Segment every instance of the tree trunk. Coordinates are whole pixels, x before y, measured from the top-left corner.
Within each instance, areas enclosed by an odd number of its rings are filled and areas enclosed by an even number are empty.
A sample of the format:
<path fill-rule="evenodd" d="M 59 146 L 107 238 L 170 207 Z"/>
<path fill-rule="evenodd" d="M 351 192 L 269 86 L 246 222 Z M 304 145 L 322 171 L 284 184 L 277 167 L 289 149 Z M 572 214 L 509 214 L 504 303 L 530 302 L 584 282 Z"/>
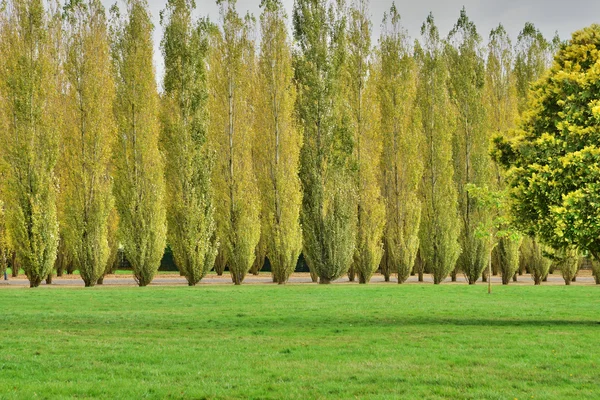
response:
<path fill-rule="evenodd" d="M 53 274 L 53 272 L 50 272 L 48 276 L 46 278 L 46 284 L 48 285 L 52 284 Z"/>
<path fill-rule="evenodd" d="M 11 274 L 13 278 L 16 278 L 17 277 L 19 272 L 19 268 L 16 257 L 16 252 L 14 252 L 12 253 L 11 262 Z"/>
<path fill-rule="evenodd" d="M 351 266 L 348 271 L 348 277 L 350 282 L 354 282 L 355 280 L 356 275 L 354 265 L 351 265 Z M 360 281 L 360 276 L 359 279 Z"/>
<path fill-rule="evenodd" d="M 319 280 L 319 284 L 331 284 L 331 281 L 329 279 L 325 278 L 320 278 Z"/>

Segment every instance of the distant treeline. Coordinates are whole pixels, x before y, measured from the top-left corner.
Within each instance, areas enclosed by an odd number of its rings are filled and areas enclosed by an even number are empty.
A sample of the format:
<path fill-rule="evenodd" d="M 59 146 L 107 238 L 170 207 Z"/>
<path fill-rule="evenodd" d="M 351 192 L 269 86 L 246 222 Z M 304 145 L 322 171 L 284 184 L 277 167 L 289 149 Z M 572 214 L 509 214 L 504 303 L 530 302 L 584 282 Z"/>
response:
<path fill-rule="evenodd" d="M 238 285 L 249 271 L 257 272 L 268 258 L 274 281 L 285 284 L 302 254 L 315 282 L 328 283 L 345 274 L 366 284 L 376 269 L 403 282 L 413 273 L 432 272 L 436 284 L 463 272 L 471 284 L 478 280 L 491 259 L 507 284 L 521 266 L 543 264 L 539 279 L 548 271 L 544 248 L 534 237 L 524 237 L 511 225 L 504 202 L 505 175 L 489 154 L 492 136 L 510 137 L 520 115 L 526 112 L 530 85 L 547 71 L 560 40 L 548 40 L 529 22 L 514 41 L 500 24 L 484 40 L 463 8 L 449 36 L 442 37 L 429 14 L 416 41 L 408 37 L 395 4 L 383 17 L 381 37 L 373 44 L 368 0 L 297 0 L 289 18 L 279 0 L 261 0 L 261 16 L 237 14 L 235 0 L 218 0 L 220 19 L 217 25 L 205 18 L 193 19 L 194 0 L 169 0 L 159 16 L 164 33 L 160 45 L 165 67 L 160 95 L 155 81 L 151 17 L 145 0 L 128 0 L 106 13 L 100 0 L 69 0 L 64 4 L 39 0 L 6 0 L 0 8 L 0 161 L 1 186 L 0 243 L 2 269 L 12 260 L 24 269 L 33 287 L 56 271 L 79 269 L 87 287 L 94 285 L 113 268 L 120 247 L 141 286 L 151 283 L 168 242 L 177 266 L 193 286 L 212 268 L 221 273 L 227 268 Z M 289 37 L 287 25 L 291 19 L 293 36 Z"/>

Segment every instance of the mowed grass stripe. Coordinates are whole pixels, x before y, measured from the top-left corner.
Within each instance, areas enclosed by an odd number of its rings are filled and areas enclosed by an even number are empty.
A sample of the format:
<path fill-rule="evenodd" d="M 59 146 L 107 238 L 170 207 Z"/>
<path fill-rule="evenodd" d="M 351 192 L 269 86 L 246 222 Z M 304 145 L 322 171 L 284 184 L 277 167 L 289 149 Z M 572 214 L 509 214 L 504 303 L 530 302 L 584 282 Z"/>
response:
<path fill-rule="evenodd" d="M 404 286 L 391 284 L 367 286 L 331 285 L 241 286 L 118 288 L 20 289 L 0 290 L 0 300 L 5 307 L 0 317 L 3 339 L 0 345 L 0 398 L 326 398 L 454 398 L 459 399 L 600 398 L 600 287 L 496 287 L 490 297 L 485 286 Z"/>

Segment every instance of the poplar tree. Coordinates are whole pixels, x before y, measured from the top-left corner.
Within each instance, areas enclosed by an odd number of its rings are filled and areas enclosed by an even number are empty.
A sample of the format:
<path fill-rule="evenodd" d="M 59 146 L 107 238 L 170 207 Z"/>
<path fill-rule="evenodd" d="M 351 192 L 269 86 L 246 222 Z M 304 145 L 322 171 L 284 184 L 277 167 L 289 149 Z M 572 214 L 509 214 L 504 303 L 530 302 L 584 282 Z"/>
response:
<path fill-rule="evenodd" d="M 119 246 L 118 230 L 119 224 L 118 217 L 118 213 L 114 205 L 114 200 L 113 202 L 113 206 L 109 213 L 108 220 L 108 236 L 107 234 L 109 252 L 105 267 L 101 275 L 98 279 L 97 284 L 101 285 L 104 281 L 104 278 L 106 275 L 114 273 L 116 266 L 116 262 L 118 254 Z"/>
<path fill-rule="evenodd" d="M 533 23 L 527 22 L 519 34 L 516 45 L 516 55 L 514 65 L 514 72 L 516 83 L 518 102 L 518 110 L 519 114 L 523 113 L 527 106 L 531 84 L 538 80 L 550 65 L 551 59 L 549 55 L 552 51 L 551 44 L 546 40 L 541 32 L 537 29 Z"/>
<path fill-rule="evenodd" d="M 253 119 L 254 80 L 255 76 L 254 43 L 251 37 L 254 20 L 249 14 L 243 19 L 236 13 L 236 0 L 219 0 L 222 29 L 219 35 L 213 36 L 214 42 L 210 62 L 210 125 L 209 132 L 211 145 L 216 151 L 217 160 L 213 175 L 215 190 L 217 233 L 222 251 L 222 262 L 228 266 L 234 284 L 241 284 L 255 259 L 255 250 L 260 238 L 260 202 L 252 159 Z"/>
<path fill-rule="evenodd" d="M 461 225 L 460 241 L 462 252 L 457 262 L 456 271 L 462 271 L 470 284 L 475 284 L 480 277 L 489 260 L 491 249 L 489 240 L 477 234 L 478 227 L 489 225 L 489 215 L 484 208 L 478 205 L 476 200 L 467 189 L 468 185 L 486 186 L 491 182 L 491 159 L 489 155 L 489 135 L 486 126 L 486 113 L 484 99 L 485 69 L 481 49 L 481 39 L 474 24 L 468 17 L 463 7 L 459 19 L 448 37 L 447 54 L 450 74 L 449 89 L 456 113 L 456 122 L 454 140 L 454 177 L 457 187 Z"/>
<path fill-rule="evenodd" d="M 531 272 L 531 276 L 535 285 L 541 285 L 542 282 L 548 274 L 549 269 L 552 263 L 552 261 L 543 254 L 549 250 L 549 249 L 539 241 L 536 237 L 532 236 L 524 240 L 520 250 L 523 255 L 523 257 L 526 261 Z"/>
<path fill-rule="evenodd" d="M 127 259 L 131 264 L 136 282 L 141 286 L 146 286 L 151 282 L 159 267 L 166 243 L 166 220 L 164 201 L 164 170 L 162 157 L 158 149 L 159 127 L 159 106 L 153 64 L 152 26 L 146 0 L 126 0 L 126 15 L 121 17 L 116 6 L 112 8 L 114 21 L 112 29 L 112 53 L 115 73 L 116 89 L 116 100 L 114 109 L 118 131 L 114 154 L 115 159 L 114 186 L 115 201 L 119 216 L 119 226 L 121 242 Z"/>
<path fill-rule="evenodd" d="M 513 73 L 516 85 L 518 108 L 518 112 L 521 117 L 528 105 L 531 85 L 539 79 L 547 68 L 548 58 L 548 54 L 550 47 L 550 43 L 546 40 L 541 32 L 537 29 L 533 23 L 527 22 L 519 34 L 515 48 L 515 57 Z M 535 261 L 526 259 L 526 255 L 533 253 L 523 248 L 521 251 L 521 267 L 519 273 L 522 274 Z M 525 238 L 523 245 L 530 245 L 525 243 L 532 238 Z"/>
<path fill-rule="evenodd" d="M 7 230 L 6 221 L 6 213 L 4 201 L 0 200 L 0 276 L 6 272 L 12 252 L 9 235 Z"/>
<path fill-rule="evenodd" d="M 354 137 L 354 157 L 357 168 L 356 183 L 358 190 L 356 246 L 353 265 L 359 279 L 359 283 L 368 283 L 374 273 L 379 267 L 383 253 L 382 239 L 385 222 L 385 209 L 380 187 L 380 163 L 382 147 L 381 133 L 379 127 L 379 110 L 376 93 L 377 88 L 373 65 L 371 43 L 371 24 L 368 14 L 368 0 L 356 0 L 352 5 L 349 12 L 348 55 L 347 70 L 345 76 L 347 80 L 346 88 L 350 114 L 350 128 Z"/>
<path fill-rule="evenodd" d="M 457 191 L 454 182 L 454 168 L 452 158 L 453 129 L 452 118 L 452 107 L 446 87 L 448 72 L 440 38 L 433 16 L 430 14 L 421 29 L 422 43 L 417 43 L 415 51 L 419 69 L 417 93 L 417 102 L 421 115 L 421 122 L 424 139 L 423 155 L 424 165 L 424 174 L 421 182 L 422 208 L 422 215 L 420 233 L 420 256 L 432 272 L 435 284 L 440 284 L 454 268 L 460 252 L 460 246 L 457 241 L 461 227 L 457 212 Z"/>
<path fill-rule="evenodd" d="M 294 34 L 298 47 L 294 60 L 296 85 L 298 89 L 297 110 L 304 133 L 300 173 L 304 191 L 301 219 L 303 231 L 303 254 L 309 266 L 319 278 L 319 283 L 327 284 L 346 273 L 353 259 L 356 237 L 356 194 L 352 158 L 354 143 L 352 133 L 348 125 L 348 116 L 343 107 L 343 82 L 341 76 L 346 58 L 346 23 L 343 0 L 333 4 L 320 0 L 297 0 L 294 7 L 293 18 Z"/>
<path fill-rule="evenodd" d="M 406 31 L 402 28 L 400 16 L 394 3 L 388 14 L 384 14 L 382 35 L 380 41 L 378 84 L 379 102 L 381 113 L 381 130 L 383 137 L 383 153 L 381 163 L 383 182 L 382 187 L 387 213 L 384 241 L 384 277 L 389 281 L 389 274 L 393 272 L 398 274 L 398 282 L 403 284 L 410 275 L 419 247 L 419 230 L 422 204 L 419 194 L 419 185 L 423 176 L 424 163 L 422 156 L 424 149 L 420 111 L 417 105 L 417 65 L 411 54 Z"/>
<path fill-rule="evenodd" d="M 485 102 L 487 113 L 488 128 L 491 136 L 501 135 L 506 137 L 515 126 L 518 113 L 517 106 L 517 97 L 515 80 L 512 68 L 514 60 L 513 49 L 510 39 L 503 26 L 499 26 L 491 31 L 489 38 L 486 71 L 486 79 Z M 497 244 L 494 250 L 494 255 L 499 267 L 502 278 L 502 283 L 506 285 L 518 270 L 519 266 L 519 250 L 523 237 L 510 225 L 510 213 L 505 205 L 507 196 L 504 175 L 497 164 L 493 163 L 491 167 L 493 171 L 493 180 L 490 186 L 501 200 L 496 217 L 496 230 Z"/>
<path fill-rule="evenodd" d="M 18 261 L 28 277 L 31 287 L 36 287 L 52 272 L 58 241 L 58 230 L 56 200 L 56 190 L 54 170 L 57 157 L 59 132 L 55 123 L 54 115 L 57 93 L 53 77 L 56 61 L 52 57 L 52 40 L 48 13 L 41 0 L 8 0 L 0 12 L 0 113 L 6 127 L 0 133 L 0 145 L 3 161 L 8 168 L 3 184 L 5 185 L 7 225 Z"/>
<path fill-rule="evenodd" d="M 260 3 L 263 10 L 260 20 L 262 40 L 258 65 L 258 82 L 259 92 L 257 110 L 257 131 L 259 138 L 257 142 L 257 163 L 261 192 L 264 236 L 266 243 L 266 254 L 270 263 L 274 282 L 281 284 L 286 282 L 295 269 L 302 246 L 302 233 L 299 217 L 302 200 L 302 195 L 298 173 L 299 169 L 299 156 L 302 143 L 302 133 L 295 120 L 294 109 L 296 97 L 296 91 L 293 85 L 293 76 L 291 46 L 287 33 L 285 12 L 281 0 L 264 0 Z"/>
<path fill-rule="evenodd" d="M 208 21 L 200 21 L 194 25 L 191 14 L 195 8 L 194 0 L 169 0 L 165 10 L 161 12 L 161 23 L 165 29 L 161 45 L 165 66 L 162 105 L 162 143 L 166 157 L 165 170 L 167 194 L 168 221 L 168 241 L 172 249 L 176 264 L 191 286 L 199 282 L 213 266 L 218 246 L 215 234 L 214 210 L 211 179 L 213 158 L 207 144 L 208 114 L 207 62 L 208 58 Z"/>
<path fill-rule="evenodd" d="M 105 12 L 100 0 L 71 0 L 65 7 L 68 37 L 67 42 L 68 50 L 65 68 L 68 85 L 64 138 L 65 147 L 64 162 L 65 199 L 66 241 L 71 244 L 72 254 L 86 287 L 94 286 L 103 274 L 110 252 L 108 244 L 108 218 L 113 205 L 110 165 L 113 144 L 116 133 L 112 112 L 115 91 L 111 70 L 111 62 Z"/>

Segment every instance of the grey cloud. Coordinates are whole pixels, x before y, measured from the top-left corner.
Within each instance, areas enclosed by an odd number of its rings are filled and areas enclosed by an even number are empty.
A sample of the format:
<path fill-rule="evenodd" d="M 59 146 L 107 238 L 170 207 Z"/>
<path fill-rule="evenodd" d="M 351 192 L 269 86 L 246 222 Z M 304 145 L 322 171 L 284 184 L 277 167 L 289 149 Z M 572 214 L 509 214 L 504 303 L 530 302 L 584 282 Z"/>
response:
<path fill-rule="evenodd" d="M 485 39 L 493 28 L 502 23 L 514 41 L 525 22 L 531 21 L 550 39 L 556 31 L 564 39 L 568 38 L 572 32 L 594 23 L 600 23 L 600 1 L 580 0 L 561 1 L 557 0 L 505 0 L 501 1 L 453 0 L 421 1 L 396 1 L 396 5 L 402 17 L 403 24 L 413 39 L 418 37 L 421 25 L 429 13 L 432 12 L 442 35 L 446 35 L 457 20 L 461 8 L 465 6 L 469 17 L 476 23 L 480 35 Z M 159 13 L 165 4 L 165 0 L 148 0 L 155 25 L 154 39 L 155 45 L 154 59 L 157 70 L 157 80 L 161 80 L 163 67 L 159 47 L 162 32 L 159 22 Z M 390 8 L 392 1 L 384 0 L 372 0 L 370 9 L 373 26 L 374 44 L 379 35 L 381 22 L 384 12 Z M 197 15 L 207 15 L 214 21 L 219 21 L 218 8 L 214 0 L 197 0 Z M 260 0 L 238 0 L 237 5 L 239 13 L 244 15 L 247 11 L 258 16 Z M 290 16 L 292 12 L 293 0 L 282 0 Z M 107 9 L 115 2 L 111 0 L 102 0 Z"/>

